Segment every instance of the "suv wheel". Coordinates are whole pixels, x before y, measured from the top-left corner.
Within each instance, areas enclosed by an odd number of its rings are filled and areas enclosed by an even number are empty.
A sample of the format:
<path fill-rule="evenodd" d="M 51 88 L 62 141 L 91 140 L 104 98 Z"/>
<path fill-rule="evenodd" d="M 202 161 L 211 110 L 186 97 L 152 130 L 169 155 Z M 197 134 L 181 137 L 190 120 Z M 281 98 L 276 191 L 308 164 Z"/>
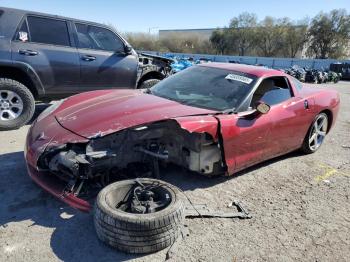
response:
<path fill-rule="evenodd" d="M 0 78 L 0 130 L 9 130 L 16 129 L 26 124 L 32 117 L 34 113 L 35 109 L 35 102 L 34 98 L 32 94 L 27 87 L 20 83 L 12 79 Z"/>

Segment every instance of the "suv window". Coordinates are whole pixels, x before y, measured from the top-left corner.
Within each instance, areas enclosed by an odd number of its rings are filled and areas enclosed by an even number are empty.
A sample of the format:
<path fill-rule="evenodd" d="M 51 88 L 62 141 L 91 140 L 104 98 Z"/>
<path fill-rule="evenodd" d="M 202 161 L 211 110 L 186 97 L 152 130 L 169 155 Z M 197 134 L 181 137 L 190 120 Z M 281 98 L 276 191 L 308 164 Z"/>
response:
<path fill-rule="evenodd" d="M 257 102 L 261 101 L 264 102 L 269 105 L 275 105 L 287 100 L 292 97 L 292 95 L 289 84 L 286 78 L 284 77 L 274 77 L 270 78 L 264 79 L 255 92 L 254 91 L 253 97 L 251 103 L 251 107 L 255 109 Z"/>
<path fill-rule="evenodd" d="M 100 50 L 120 52 L 124 52 L 124 44 L 120 38 L 115 34 L 111 31 L 104 28 L 89 25 L 81 24 L 76 23 L 77 35 L 79 44 L 77 45 L 81 48 L 97 49 Z"/>
<path fill-rule="evenodd" d="M 37 17 L 29 16 L 27 19 L 29 28 L 30 36 L 30 41 L 32 42 L 48 44 L 66 46 L 70 46 L 69 35 L 66 21 Z"/>
<path fill-rule="evenodd" d="M 15 39 L 20 41 L 25 42 L 29 41 L 28 30 L 27 24 L 26 20 L 24 20 L 21 25 L 19 29 Z"/>

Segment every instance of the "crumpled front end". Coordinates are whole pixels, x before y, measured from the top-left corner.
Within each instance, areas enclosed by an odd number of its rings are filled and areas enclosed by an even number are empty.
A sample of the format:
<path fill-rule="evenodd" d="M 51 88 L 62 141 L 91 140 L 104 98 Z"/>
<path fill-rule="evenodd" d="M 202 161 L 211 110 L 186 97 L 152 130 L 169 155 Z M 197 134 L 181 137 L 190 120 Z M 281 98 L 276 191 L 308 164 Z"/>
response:
<path fill-rule="evenodd" d="M 28 174 L 33 180 L 36 183 L 48 192 L 73 207 L 83 211 L 88 211 L 92 208 L 89 202 L 78 197 L 72 192 L 66 190 L 67 183 L 51 173 L 48 168 L 41 168 L 38 165 L 38 161 L 42 154 L 51 148 L 59 148 L 66 145 L 64 143 L 85 143 L 89 140 L 74 134 L 60 126 L 58 122 L 53 118 L 46 118 L 38 123 L 34 123 L 28 133 L 25 148 L 25 157 L 27 165 Z"/>
<path fill-rule="evenodd" d="M 209 176 L 225 173 L 226 167 L 222 160 L 222 152 L 213 127 L 217 128 L 217 122 L 214 117 L 210 117 L 211 121 L 206 121 L 204 116 L 202 122 L 195 127 L 194 122 L 189 119 L 161 121 L 145 125 L 125 129 L 105 136 L 92 138 L 87 140 L 71 133 L 70 139 L 66 143 L 62 143 L 62 136 L 57 139 L 54 134 L 48 141 L 38 155 L 32 156 L 32 152 L 38 149 L 34 141 L 28 147 L 27 160 L 34 159 L 28 166 L 29 171 L 33 179 L 41 177 L 49 177 L 60 180 L 55 185 L 51 183 L 39 184 L 52 193 L 74 207 L 83 210 L 87 207 L 86 203 L 77 207 L 75 202 L 66 198 L 72 197 L 86 198 L 111 182 L 125 178 L 141 176 L 158 176 L 159 166 L 170 164 L 181 166 L 189 170 Z M 27 140 L 32 142 L 32 137 Z M 208 129 L 207 133 L 204 129 Z"/>

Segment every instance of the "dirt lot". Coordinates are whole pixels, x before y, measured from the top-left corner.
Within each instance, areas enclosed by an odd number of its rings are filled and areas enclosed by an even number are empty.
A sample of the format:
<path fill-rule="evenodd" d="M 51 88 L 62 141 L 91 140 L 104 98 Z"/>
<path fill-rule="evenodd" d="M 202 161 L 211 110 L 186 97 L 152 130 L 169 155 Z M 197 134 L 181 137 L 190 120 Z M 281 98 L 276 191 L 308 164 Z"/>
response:
<path fill-rule="evenodd" d="M 230 178 L 218 178 L 212 179 L 185 173 L 181 170 L 173 169 L 164 179 L 182 188 L 195 203 L 207 203 L 211 208 L 225 209 L 233 199 L 238 199 L 247 207 L 253 216 L 251 220 L 227 219 L 204 219 L 186 220 L 190 230 L 190 235 L 182 241 L 172 261 L 336 261 L 350 261 L 350 96 L 350 82 L 342 82 L 337 84 L 321 85 L 325 88 L 335 88 L 340 92 L 342 102 L 339 116 L 336 126 L 328 136 L 325 143 L 317 153 L 306 156 L 296 152 L 261 164 Z M 95 235 L 91 215 L 82 213 L 66 206 L 46 193 L 32 182 L 26 174 L 23 156 L 23 148 L 28 125 L 19 130 L 0 133 L 0 261 L 124 261 L 128 260 L 145 261 L 164 261 L 166 251 L 144 256 L 133 256 L 121 253 L 100 243 Z M 45 106 L 38 106 L 38 112 Z"/>

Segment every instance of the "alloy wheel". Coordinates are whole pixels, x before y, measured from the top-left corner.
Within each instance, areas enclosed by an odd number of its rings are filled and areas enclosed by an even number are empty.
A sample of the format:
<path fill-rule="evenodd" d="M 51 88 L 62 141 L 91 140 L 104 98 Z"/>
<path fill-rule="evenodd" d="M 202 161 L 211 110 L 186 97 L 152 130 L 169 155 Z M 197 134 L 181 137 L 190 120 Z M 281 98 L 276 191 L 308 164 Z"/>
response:
<path fill-rule="evenodd" d="M 326 135 L 327 130 L 328 126 L 328 120 L 326 115 L 322 114 L 318 116 L 314 122 L 309 137 L 309 146 L 311 150 L 315 151 L 320 147 L 323 142 Z"/>
<path fill-rule="evenodd" d="M 19 95 L 16 93 L 12 91 L 8 90 L 0 90 L 0 120 L 2 121 L 6 121 L 13 120 L 19 117 L 21 114 L 23 110 L 23 102 Z"/>

